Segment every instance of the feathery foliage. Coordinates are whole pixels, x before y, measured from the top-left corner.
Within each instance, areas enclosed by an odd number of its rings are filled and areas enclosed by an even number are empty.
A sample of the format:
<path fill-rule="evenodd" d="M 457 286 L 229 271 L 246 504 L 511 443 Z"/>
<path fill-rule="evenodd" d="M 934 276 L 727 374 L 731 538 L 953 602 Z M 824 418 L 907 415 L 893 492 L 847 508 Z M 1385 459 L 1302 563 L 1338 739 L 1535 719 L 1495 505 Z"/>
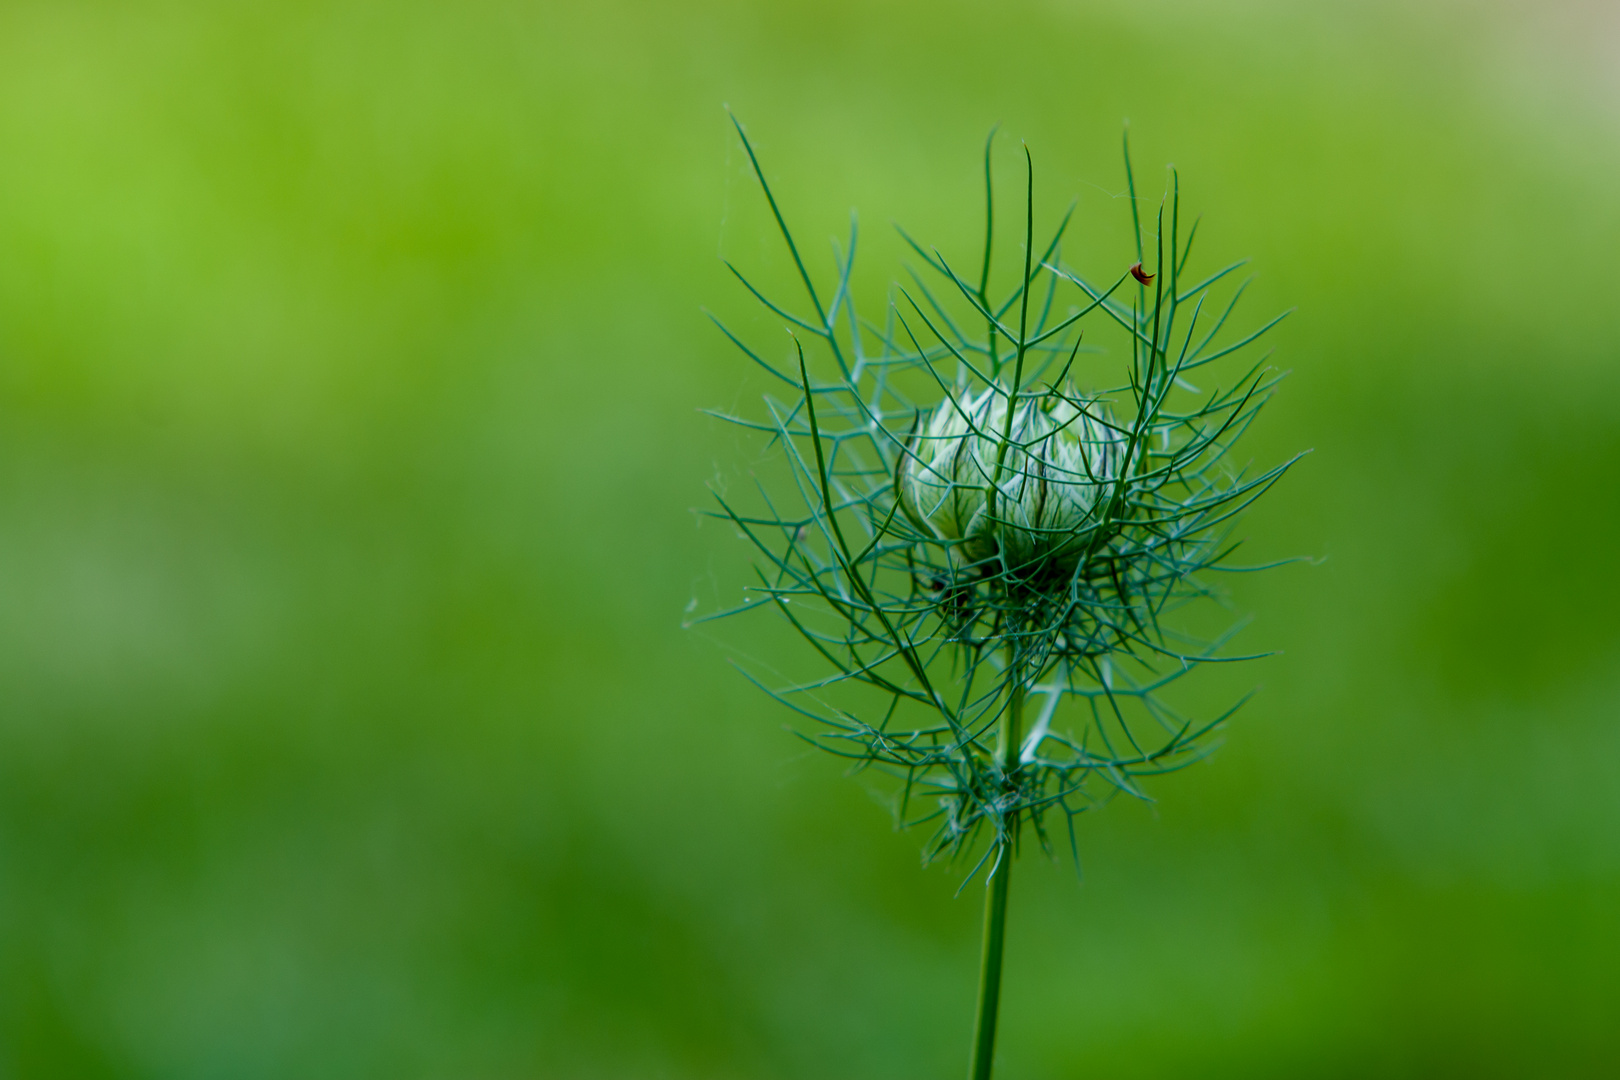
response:
<path fill-rule="evenodd" d="M 1034 233 L 1034 169 L 1028 153 L 1021 275 L 1008 296 L 990 295 L 995 238 L 989 141 L 985 149 L 986 221 L 983 255 L 973 275 L 901 232 L 919 261 L 878 322 L 859 316 L 850 285 L 857 239 L 854 223 L 829 288 L 817 287 L 740 122 L 735 125 L 804 289 L 805 311 L 771 299 L 731 267 L 749 293 L 787 323 L 793 338 L 787 364 L 774 364 L 722 325 L 730 341 L 783 385 L 760 418 L 724 417 L 770 436 L 788 475 L 777 489 L 759 483 L 747 504 L 718 491 L 719 511 L 757 551 L 757 581 L 740 605 L 704 619 L 773 607 L 826 663 L 827 677 L 791 686 L 761 686 L 814 725 L 802 735 L 825 749 L 899 777 L 901 824 L 933 824 L 925 855 L 959 854 L 987 838 L 984 859 L 1011 857 L 1025 822 L 1050 851 L 1049 825 L 1061 815 L 1072 848 L 1074 815 L 1118 792 L 1146 798 L 1138 779 L 1182 768 L 1208 751 L 1211 737 L 1236 708 L 1208 717 L 1185 716 L 1165 701 L 1164 688 L 1202 664 L 1239 659 L 1223 652 L 1233 629 L 1209 641 L 1190 635 L 1175 614 L 1190 602 L 1221 596 L 1208 572 L 1229 569 L 1236 517 L 1293 463 L 1252 471 L 1232 451 L 1280 378 L 1261 357 L 1236 367 L 1222 388 L 1198 389 L 1283 317 L 1235 337 L 1226 327 L 1245 285 L 1214 301 L 1241 262 L 1194 280 L 1188 275 L 1197 223 L 1184 232 L 1175 172 L 1149 232 L 1144 233 L 1126 142 L 1126 171 L 1137 262 L 1109 282 L 1093 282 L 1064 262 L 1062 244 L 1074 207 L 1038 247 Z M 1081 337 L 1095 320 L 1117 325 L 1130 343 L 1101 385 L 1079 390 L 1081 375 L 1110 369 L 1110 357 Z M 840 683 L 869 686 L 866 712 L 828 693 Z"/>

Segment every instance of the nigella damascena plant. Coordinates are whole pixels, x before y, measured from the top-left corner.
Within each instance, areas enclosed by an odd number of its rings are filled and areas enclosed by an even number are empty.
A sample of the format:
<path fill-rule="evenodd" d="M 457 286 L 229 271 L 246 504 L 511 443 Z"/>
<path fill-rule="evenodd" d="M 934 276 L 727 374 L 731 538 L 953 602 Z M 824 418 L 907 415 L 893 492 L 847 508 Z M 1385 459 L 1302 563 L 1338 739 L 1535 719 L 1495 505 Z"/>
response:
<path fill-rule="evenodd" d="M 1234 710 L 1187 715 L 1170 700 L 1175 684 L 1207 662 L 1232 660 L 1226 632 L 1211 640 L 1192 633 L 1182 611 L 1221 594 L 1214 572 L 1257 568 L 1231 565 L 1237 516 L 1293 463 L 1254 470 L 1233 452 L 1279 378 L 1264 362 L 1241 359 L 1279 317 L 1245 333 L 1230 324 L 1244 284 L 1229 288 L 1241 261 L 1199 277 L 1189 273 L 1197 224 L 1184 231 L 1175 171 L 1145 228 L 1127 151 L 1124 173 L 1135 246 L 1113 257 L 1087 250 L 1086 264 L 1112 268 L 1099 277 L 1066 260 L 1062 242 L 1076 205 L 1036 244 L 1033 163 L 1026 148 L 1021 250 L 997 276 L 990 142 L 985 146 L 985 242 L 967 268 L 900 232 L 916 260 L 875 321 L 856 312 L 855 225 L 818 286 L 740 124 L 736 127 L 804 294 L 798 305 L 775 301 L 730 267 L 750 294 L 787 325 L 786 347 L 757 346 L 719 328 L 773 383 L 761 414 L 724 418 L 762 435 L 752 494 L 736 497 L 717 487 L 718 512 L 755 551 L 755 575 L 741 602 L 704 619 L 772 609 L 800 635 L 820 672 L 796 684 L 760 684 L 804 722 L 798 734 L 860 766 L 893 775 L 899 824 L 930 826 L 924 857 L 957 856 L 986 882 L 985 927 L 971 1076 L 990 1077 L 1011 866 L 1027 840 L 1051 852 L 1057 823 L 1074 849 L 1076 816 L 1118 794 L 1147 799 L 1142 781 L 1197 761 Z"/>

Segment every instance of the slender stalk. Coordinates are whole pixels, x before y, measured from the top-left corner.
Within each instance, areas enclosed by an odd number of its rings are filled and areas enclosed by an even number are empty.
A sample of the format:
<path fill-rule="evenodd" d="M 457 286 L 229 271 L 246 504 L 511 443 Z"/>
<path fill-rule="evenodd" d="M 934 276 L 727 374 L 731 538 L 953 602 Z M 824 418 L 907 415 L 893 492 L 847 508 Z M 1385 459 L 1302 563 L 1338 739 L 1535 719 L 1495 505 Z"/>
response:
<path fill-rule="evenodd" d="M 990 1080 L 992 1069 L 999 1000 L 1006 913 L 1012 859 L 1010 852 L 1004 844 L 987 887 L 979 995 L 970 1074 L 971 1080 Z"/>
<path fill-rule="evenodd" d="M 998 849 L 987 887 L 979 993 L 974 1036 L 970 1080 L 987 1080 L 991 1077 L 998 1014 L 1008 897 L 1013 857 L 1013 838 L 1019 825 L 1015 815 L 1009 822 L 1004 835 L 997 841 Z M 1025 693 L 1023 682 L 1016 664 L 1013 647 L 1009 646 L 1008 672 L 1010 685 L 1008 705 L 998 736 L 997 754 L 1005 777 L 1004 783 L 1011 784 L 1013 771 L 1017 768 Z"/>

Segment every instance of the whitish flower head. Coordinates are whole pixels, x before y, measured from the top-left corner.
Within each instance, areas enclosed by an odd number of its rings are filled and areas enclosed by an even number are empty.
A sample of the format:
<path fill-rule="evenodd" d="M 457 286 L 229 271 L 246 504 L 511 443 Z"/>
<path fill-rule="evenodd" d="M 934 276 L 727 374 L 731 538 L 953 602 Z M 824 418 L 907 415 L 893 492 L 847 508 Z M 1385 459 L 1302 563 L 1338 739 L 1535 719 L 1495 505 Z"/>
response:
<path fill-rule="evenodd" d="M 954 545 L 962 562 L 997 570 L 1003 568 L 1024 578 L 1071 570 L 1094 532 L 1101 508 L 1113 495 L 1123 465 L 1127 440 L 1099 403 L 1079 403 L 1073 394 L 1021 399 L 1008 430 L 1006 392 L 988 388 L 981 393 L 943 401 L 912 441 L 896 481 L 902 508 L 915 525 Z"/>

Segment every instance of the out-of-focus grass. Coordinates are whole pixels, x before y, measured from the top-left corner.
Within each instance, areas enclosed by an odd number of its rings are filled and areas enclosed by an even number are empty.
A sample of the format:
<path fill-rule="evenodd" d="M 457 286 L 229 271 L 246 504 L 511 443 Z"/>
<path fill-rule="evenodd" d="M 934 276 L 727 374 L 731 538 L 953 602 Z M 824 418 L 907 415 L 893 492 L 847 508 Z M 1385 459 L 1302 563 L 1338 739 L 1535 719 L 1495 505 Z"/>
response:
<path fill-rule="evenodd" d="M 1086 880 L 1032 861 L 1016 884 L 1003 1061 L 1015 1076 L 1609 1076 L 1617 1065 L 1620 631 L 1615 628 L 1620 321 L 1607 259 L 1620 235 L 1611 70 L 1620 32 L 1599 7 L 1204 4 L 853 5 L 191 4 L 11 3 L 0 16 L 0 1073 L 22 1077 L 932 1077 L 959 1070 L 967 1041 L 977 906 L 950 870 L 917 871 L 915 843 L 829 761 L 807 756 L 711 641 L 679 632 L 680 610 L 742 552 L 721 529 L 692 527 L 703 480 L 744 452 L 691 407 L 749 402 L 763 387 L 696 311 L 705 302 L 769 336 L 713 258 L 716 248 L 767 275 L 783 271 L 719 107 L 728 100 L 751 125 L 800 232 L 825 236 L 861 206 L 872 295 L 898 270 L 888 218 L 960 249 L 977 232 L 976 147 L 993 120 L 1035 148 L 1044 214 L 1080 193 L 1082 260 L 1122 256 L 1116 139 L 1129 114 L 1144 168 L 1173 157 L 1204 223 L 1205 257 L 1256 255 L 1255 313 L 1298 304 L 1276 341 L 1294 376 L 1252 441 L 1258 458 L 1317 451 L 1250 519 L 1258 554 L 1326 553 L 1326 564 L 1240 582 L 1239 603 L 1261 613 L 1248 643 L 1288 651 L 1208 693 L 1266 682 L 1214 761 L 1158 786 L 1157 808 L 1117 805 L 1082 824 Z"/>

